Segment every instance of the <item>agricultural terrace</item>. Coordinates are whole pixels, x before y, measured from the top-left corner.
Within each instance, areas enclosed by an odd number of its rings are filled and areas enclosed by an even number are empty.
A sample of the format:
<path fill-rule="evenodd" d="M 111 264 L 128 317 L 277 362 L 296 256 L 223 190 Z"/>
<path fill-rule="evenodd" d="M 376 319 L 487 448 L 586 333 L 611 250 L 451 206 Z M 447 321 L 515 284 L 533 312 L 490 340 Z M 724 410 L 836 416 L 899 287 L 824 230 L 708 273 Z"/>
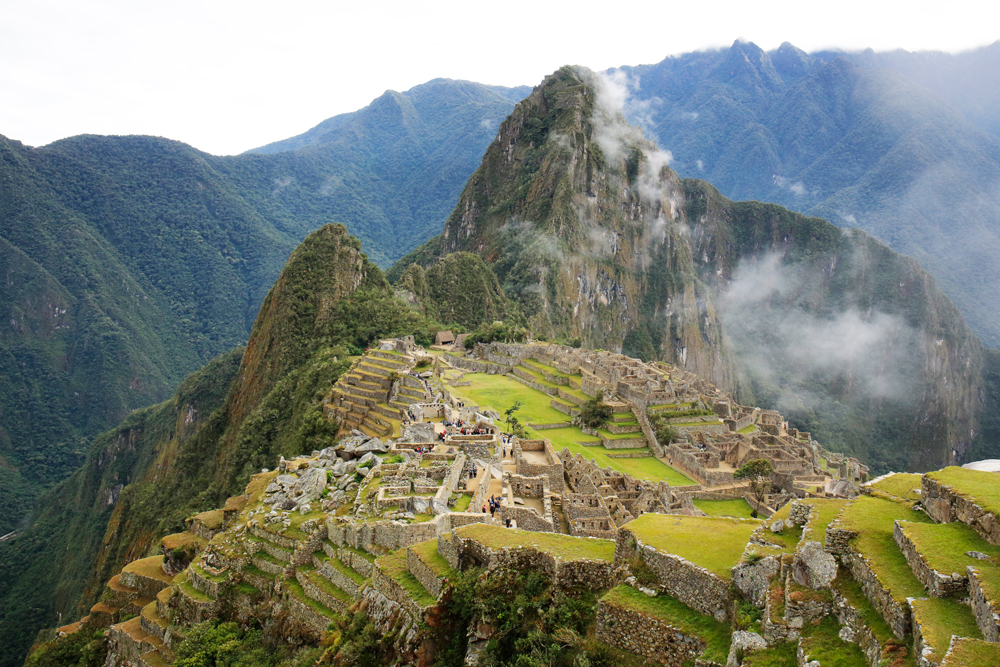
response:
<path fill-rule="evenodd" d="M 708 516 L 717 516 L 737 518 L 751 518 L 752 509 L 743 497 L 730 500 L 704 500 L 694 499 L 694 505 Z"/>
<path fill-rule="evenodd" d="M 466 386 L 448 387 L 453 396 L 469 404 L 491 409 L 502 414 L 518 400 L 524 405 L 515 413 L 520 423 L 524 424 L 529 438 L 549 439 L 556 451 L 568 448 L 572 454 L 579 454 L 593 461 L 601 467 L 608 467 L 641 480 L 654 481 L 665 480 L 673 486 L 693 485 L 694 481 L 651 455 L 641 458 L 610 458 L 608 454 L 651 453 L 649 448 L 609 450 L 605 448 L 599 438 L 586 434 L 579 428 L 570 425 L 570 417 L 550 406 L 552 397 L 518 381 L 499 374 L 494 375 L 467 372 L 463 380 L 472 383 Z M 539 424 L 566 423 L 565 427 L 552 429 L 534 430 L 526 425 L 530 423 Z M 605 433 L 611 439 L 626 437 Z"/>
<path fill-rule="evenodd" d="M 955 522 L 944 524 L 900 522 L 900 528 L 932 569 L 942 573 L 965 573 L 967 566 L 972 565 L 981 570 L 996 570 L 995 564 L 1000 564 L 1000 547 L 992 545 L 979 536 L 972 528 L 961 522 Z M 990 561 L 981 561 L 966 554 L 970 551 L 984 553 L 990 556 Z"/>
<path fill-rule="evenodd" d="M 691 609 L 675 598 L 664 594 L 651 597 L 627 585 L 622 584 L 609 591 L 601 598 L 602 602 L 626 609 L 634 610 L 664 622 L 678 629 L 686 635 L 697 637 L 706 643 L 706 647 L 701 659 L 721 664 L 725 662 L 730 648 L 732 631 L 728 624 L 721 623 L 714 618 Z"/>
<path fill-rule="evenodd" d="M 919 624 L 925 646 L 931 647 L 937 656 L 944 656 L 948 650 L 953 635 L 975 639 L 983 639 L 971 607 L 953 598 L 932 598 L 913 600 L 911 604 L 915 622 Z"/>
<path fill-rule="evenodd" d="M 643 543 L 663 552 L 679 556 L 714 573 L 725 580 L 730 580 L 730 569 L 739 562 L 753 531 L 764 522 L 745 518 L 741 520 L 722 517 L 693 517 L 681 515 L 667 515 L 650 513 L 643 515 L 628 523 L 625 528 L 636 536 Z"/>
<path fill-rule="evenodd" d="M 894 473 L 870 485 L 873 489 L 890 495 L 903 500 L 914 501 L 921 500 L 920 492 L 922 475 L 915 473 Z"/>
<path fill-rule="evenodd" d="M 947 467 L 940 470 L 926 473 L 927 478 L 952 487 L 959 495 L 973 501 L 986 512 L 992 512 L 995 516 L 1000 516 L 1000 485 L 996 484 L 997 473 L 979 471 L 957 467 Z"/>
<path fill-rule="evenodd" d="M 894 523 L 897 519 L 917 523 L 930 523 L 930 518 L 898 502 L 861 495 L 845 507 L 839 517 L 839 528 L 858 533 L 850 542 L 866 559 L 884 587 L 888 589 L 896 601 L 905 604 L 907 597 L 918 597 L 924 595 L 924 587 L 916 578 L 893 536 Z"/>
<path fill-rule="evenodd" d="M 566 561 L 585 559 L 603 560 L 609 562 L 614 561 L 614 541 L 587 537 L 578 537 L 556 533 L 526 531 L 487 524 L 472 524 L 455 530 L 458 535 L 465 538 L 471 538 L 488 547 L 496 549 L 507 547 L 531 547 Z"/>

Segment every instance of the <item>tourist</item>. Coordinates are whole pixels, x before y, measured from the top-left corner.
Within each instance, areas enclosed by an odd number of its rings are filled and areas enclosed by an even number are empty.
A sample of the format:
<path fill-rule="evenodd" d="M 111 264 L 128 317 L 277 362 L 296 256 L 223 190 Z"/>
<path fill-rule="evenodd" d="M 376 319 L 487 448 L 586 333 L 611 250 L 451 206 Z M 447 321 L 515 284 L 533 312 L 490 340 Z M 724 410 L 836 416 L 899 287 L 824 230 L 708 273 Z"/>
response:
<path fill-rule="evenodd" d="M 510 528 L 511 526 L 511 520 L 509 517 L 505 519 L 505 527 Z"/>

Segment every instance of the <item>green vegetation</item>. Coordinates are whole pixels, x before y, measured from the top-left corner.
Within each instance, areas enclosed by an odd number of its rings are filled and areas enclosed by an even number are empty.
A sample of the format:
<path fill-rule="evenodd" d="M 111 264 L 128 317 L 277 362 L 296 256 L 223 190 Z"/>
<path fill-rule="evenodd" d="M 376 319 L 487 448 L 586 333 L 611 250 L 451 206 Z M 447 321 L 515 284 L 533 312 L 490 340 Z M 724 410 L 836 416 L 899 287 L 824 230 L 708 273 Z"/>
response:
<path fill-rule="evenodd" d="M 952 647 L 952 651 L 947 660 L 941 663 L 943 667 L 992 667 L 1000 663 L 1000 644 L 974 639 L 957 639 Z"/>
<path fill-rule="evenodd" d="M 917 599 L 912 602 L 912 606 L 915 622 L 919 624 L 925 645 L 931 647 L 939 658 L 944 656 L 950 644 L 952 635 L 974 639 L 983 639 L 970 605 L 962 604 L 953 598 L 941 598 L 931 597 L 926 599 Z"/>
<path fill-rule="evenodd" d="M 739 562 L 750 536 L 761 523 L 753 520 L 739 520 L 720 517 L 691 517 L 679 515 L 645 514 L 628 523 L 626 528 L 645 544 L 664 552 L 680 556 L 712 572 L 725 580 L 730 580 L 730 569 Z"/>
<path fill-rule="evenodd" d="M 403 587 L 411 598 L 421 607 L 432 605 L 437 601 L 408 570 L 406 547 L 390 554 L 379 557 L 376 561 L 376 567 L 380 567 L 386 575 Z"/>
<path fill-rule="evenodd" d="M 957 522 L 942 524 L 900 522 L 900 526 L 906 537 L 910 539 L 931 568 L 945 574 L 958 573 L 965 574 L 967 565 L 972 565 L 982 570 L 993 569 L 1000 564 L 1000 548 L 987 542 L 965 523 Z M 978 551 L 992 557 L 990 562 L 981 561 L 966 555 L 967 551 Z"/>
<path fill-rule="evenodd" d="M 457 578 L 458 573 L 448 562 L 444 557 L 437 553 L 437 538 L 410 547 L 420 558 L 422 562 L 428 566 L 438 577 L 445 577 L 451 579 Z"/>
<path fill-rule="evenodd" d="M 466 373 L 465 378 L 471 385 L 451 388 L 452 395 L 464 400 L 469 404 L 492 408 L 501 413 L 517 401 L 523 405 L 518 411 L 522 423 L 548 424 L 566 422 L 570 417 L 549 406 L 550 397 L 520 382 L 498 374 Z M 549 439 L 557 452 L 566 447 L 574 455 L 578 453 L 604 467 L 609 466 L 613 469 L 629 474 L 638 479 L 658 481 L 664 479 L 674 486 L 691 485 L 695 482 L 654 457 L 634 458 L 609 458 L 608 453 L 626 453 L 632 450 L 616 450 L 612 452 L 603 448 L 600 440 L 585 434 L 576 426 L 536 431 L 525 428 L 528 437 Z M 598 446 L 583 446 L 579 442 L 590 442 Z"/>
<path fill-rule="evenodd" d="M 473 524 L 459 528 L 457 532 L 464 537 L 470 537 L 491 548 L 498 548 L 516 546 L 532 547 L 563 560 L 589 559 L 602 560 L 610 562 L 614 560 L 614 542 L 610 540 L 577 537 L 555 533 L 532 532 L 505 528 L 487 524 Z"/>
<path fill-rule="evenodd" d="M 723 516 L 737 518 L 751 518 L 752 509 L 743 499 L 725 500 L 704 500 L 694 499 L 695 506 L 709 516 Z"/>
<path fill-rule="evenodd" d="M 798 663 L 797 658 L 797 642 L 781 642 L 775 646 L 767 649 L 751 652 L 745 656 L 742 663 L 742 667 L 797 667 Z"/>
<path fill-rule="evenodd" d="M 896 502 L 860 495 L 842 511 L 838 527 L 859 533 L 850 543 L 869 560 L 869 564 L 885 588 L 889 590 L 894 600 L 904 604 L 907 597 L 918 597 L 923 593 L 923 587 L 916 579 L 892 535 L 895 519 L 926 523 L 931 521 L 926 515 L 912 510 Z"/>
<path fill-rule="evenodd" d="M 854 667 L 867 664 L 864 654 L 858 645 L 842 640 L 839 636 L 840 626 L 835 617 L 831 615 L 823 618 L 819 625 L 805 627 L 802 633 L 803 637 L 800 646 L 808 661 L 816 660 L 825 667 Z"/>
<path fill-rule="evenodd" d="M 746 462 L 737 469 L 733 475 L 734 480 L 748 480 L 751 492 L 758 505 L 763 505 L 766 495 L 771 489 L 770 475 L 774 472 L 774 467 L 768 459 L 753 459 Z M 752 517 L 757 518 L 757 509 L 752 509 Z"/>
<path fill-rule="evenodd" d="M 633 609 L 658 619 L 671 625 L 688 635 L 697 637 L 705 642 L 707 646 L 701 657 L 705 660 L 724 663 L 728 654 L 731 640 L 731 629 L 728 624 L 720 623 L 711 617 L 691 609 L 679 601 L 667 595 L 660 595 L 650 597 L 627 585 L 619 585 L 603 596 L 600 601 L 627 609 Z"/>
<path fill-rule="evenodd" d="M 579 420 L 582 425 L 592 429 L 602 428 L 612 418 L 612 409 L 608 406 L 604 404 L 601 398 L 596 397 L 588 400 L 580 409 Z"/>
<path fill-rule="evenodd" d="M 951 466 L 940 470 L 928 472 L 927 477 L 942 484 L 949 485 L 956 493 L 965 498 L 972 500 L 986 512 L 992 512 L 1000 517 L 1000 488 L 996 483 L 996 473 L 977 471 L 955 466 Z"/>
<path fill-rule="evenodd" d="M 873 489 L 880 491 L 904 500 L 913 501 L 918 501 L 921 497 L 918 492 L 921 487 L 921 481 L 922 475 L 918 474 L 904 473 L 896 473 L 885 478 L 871 485 Z"/>
<path fill-rule="evenodd" d="M 54 638 L 37 647 L 24 663 L 25 667 L 104 667 L 107 651 L 107 638 L 103 631 L 99 631 L 89 634 L 81 631 L 77 631 L 60 638 Z"/>

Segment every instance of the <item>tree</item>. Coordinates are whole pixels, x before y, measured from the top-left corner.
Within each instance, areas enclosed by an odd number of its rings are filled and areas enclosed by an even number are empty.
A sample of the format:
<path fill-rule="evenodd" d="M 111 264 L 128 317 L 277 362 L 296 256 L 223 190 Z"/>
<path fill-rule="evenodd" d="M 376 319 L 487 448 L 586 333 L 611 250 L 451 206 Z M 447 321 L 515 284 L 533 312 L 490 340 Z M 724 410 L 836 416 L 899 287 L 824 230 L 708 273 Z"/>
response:
<path fill-rule="evenodd" d="M 758 505 L 763 505 L 765 497 L 771 486 L 770 476 L 774 471 L 774 467 L 768 459 L 753 459 L 745 462 L 734 474 L 734 480 L 748 480 L 753 497 Z M 752 515 L 755 519 L 758 514 L 757 509 L 753 507 Z"/>
<path fill-rule="evenodd" d="M 579 418 L 581 424 L 589 428 L 598 428 L 602 427 L 612 418 L 613 414 L 612 408 L 603 403 L 603 394 L 589 400 L 581 407 Z"/>
<path fill-rule="evenodd" d="M 512 434 L 514 433 L 519 423 L 518 419 L 514 416 L 514 412 L 520 409 L 524 404 L 520 401 L 515 401 L 513 405 L 505 411 L 505 422 L 508 426 L 508 432 Z"/>

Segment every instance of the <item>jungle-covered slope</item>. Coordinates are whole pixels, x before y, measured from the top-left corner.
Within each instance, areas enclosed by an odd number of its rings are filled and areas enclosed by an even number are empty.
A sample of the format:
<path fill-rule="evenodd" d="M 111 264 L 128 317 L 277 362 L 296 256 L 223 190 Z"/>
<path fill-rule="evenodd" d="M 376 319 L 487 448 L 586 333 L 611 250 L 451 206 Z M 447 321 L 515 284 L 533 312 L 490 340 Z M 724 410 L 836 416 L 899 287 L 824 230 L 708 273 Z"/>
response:
<path fill-rule="evenodd" d="M 82 464 L 89 438 L 119 422 L 132 410 L 166 399 L 186 375 L 223 352 L 244 344 L 261 303 L 292 249 L 309 233 L 329 222 L 345 223 L 363 241 L 376 262 L 386 265 L 436 232 L 520 90 L 438 79 L 403 93 L 389 91 L 362 110 L 330 119 L 306 137 L 233 158 L 210 156 L 182 143 L 154 137 L 77 136 L 35 149 L 0 136 L 0 261 L 5 287 L 0 298 L 0 313 L 7 324 L 0 331 L 0 536 L 18 527 L 34 497 Z"/>

